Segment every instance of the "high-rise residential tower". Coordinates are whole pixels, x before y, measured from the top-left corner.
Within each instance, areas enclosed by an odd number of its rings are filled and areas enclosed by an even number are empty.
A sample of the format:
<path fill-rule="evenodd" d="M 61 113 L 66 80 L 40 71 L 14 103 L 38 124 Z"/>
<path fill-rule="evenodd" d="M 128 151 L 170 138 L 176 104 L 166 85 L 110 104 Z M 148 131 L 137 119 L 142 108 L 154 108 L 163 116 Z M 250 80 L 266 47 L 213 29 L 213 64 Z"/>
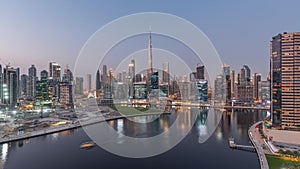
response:
<path fill-rule="evenodd" d="M 261 101 L 261 74 L 255 73 L 254 72 L 253 79 L 253 96 L 255 101 Z"/>
<path fill-rule="evenodd" d="M 253 87 L 251 83 L 250 73 L 251 73 L 250 69 L 247 65 L 243 65 L 243 66 L 238 74 L 237 92 L 237 98 L 239 102 L 247 104 L 251 104 L 253 101 Z"/>
<path fill-rule="evenodd" d="M 28 85 L 28 75 L 24 74 L 22 75 L 21 76 L 21 96 L 23 97 L 27 97 Z"/>
<path fill-rule="evenodd" d="M 92 80 L 92 75 L 91 74 L 87 74 L 87 91 L 91 91 L 92 87 L 92 81 L 91 78 Z"/>
<path fill-rule="evenodd" d="M 82 95 L 83 95 L 83 77 L 76 77 L 75 84 L 75 94 Z"/>
<path fill-rule="evenodd" d="M 34 99 L 36 92 L 36 84 L 37 78 L 36 69 L 34 65 L 30 65 L 32 66 L 28 69 L 28 94 L 27 92 L 28 97 Z"/>
<path fill-rule="evenodd" d="M 19 95 L 19 82 L 20 76 L 19 78 L 20 73 L 20 69 L 18 68 L 14 68 L 6 66 L 8 67 L 4 68 L 3 75 L 4 79 L 3 77 L 3 97 L 2 99 L 4 104 L 6 104 L 11 107 L 14 107 L 17 103 L 17 102 Z"/>
<path fill-rule="evenodd" d="M 53 79 L 55 81 L 60 81 L 61 75 L 61 66 L 58 64 L 54 62 L 50 62 L 49 65 L 49 77 Z"/>
<path fill-rule="evenodd" d="M 274 126 L 280 126 L 284 127 L 287 126 L 291 127 L 300 126 L 300 32 L 289 33 L 285 33 L 274 36 L 271 41 L 270 46 L 270 57 L 271 79 L 271 112 L 272 122 Z"/>

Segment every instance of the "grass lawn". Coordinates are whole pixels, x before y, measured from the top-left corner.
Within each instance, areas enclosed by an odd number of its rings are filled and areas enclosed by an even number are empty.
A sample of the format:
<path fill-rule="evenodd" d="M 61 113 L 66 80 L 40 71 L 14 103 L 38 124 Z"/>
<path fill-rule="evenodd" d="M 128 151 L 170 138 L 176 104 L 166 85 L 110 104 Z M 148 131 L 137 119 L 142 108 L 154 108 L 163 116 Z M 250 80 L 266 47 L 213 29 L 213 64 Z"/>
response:
<path fill-rule="evenodd" d="M 134 107 L 121 106 L 113 106 L 115 107 L 110 107 L 124 115 L 132 115 L 146 113 L 162 113 L 162 110 L 158 110 L 151 108 Z"/>
<path fill-rule="evenodd" d="M 270 155 L 266 155 L 267 161 L 268 159 L 269 168 L 272 169 L 300 169 L 300 163 L 289 161 L 284 160 L 279 158 L 275 156 Z"/>

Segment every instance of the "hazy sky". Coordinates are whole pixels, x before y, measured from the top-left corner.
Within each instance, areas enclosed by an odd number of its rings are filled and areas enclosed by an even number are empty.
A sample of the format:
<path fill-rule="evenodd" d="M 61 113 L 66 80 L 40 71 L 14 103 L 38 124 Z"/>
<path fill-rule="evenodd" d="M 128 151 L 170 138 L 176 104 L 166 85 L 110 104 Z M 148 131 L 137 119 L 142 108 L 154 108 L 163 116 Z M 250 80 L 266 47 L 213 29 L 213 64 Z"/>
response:
<path fill-rule="evenodd" d="M 89 37 L 96 31 L 107 23 L 122 16 L 139 12 L 161 12 L 173 14 L 188 20 L 194 24 L 206 34 L 215 46 L 224 63 L 230 64 L 233 69 L 240 69 L 243 64 L 248 64 L 252 70 L 252 73 L 259 72 L 265 77 L 268 71 L 269 63 L 269 42 L 273 36 L 284 31 L 291 32 L 300 31 L 300 24 L 299 20 L 300 12 L 299 8 L 300 1 L 296 0 L 243 0 L 229 1 L 231 0 L 217 1 L 208 0 L 204 1 L 197 0 L 193 1 L 155 0 L 148 1 L 128 0 L 91 1 L 65 0 L 50 0 L 46 1 L 32 0 L 9 0 L 5 1 L 0 1 L 0 59 L 1 65 L 10 62 L 13 67 L 20 67 L 22 72 L 26 74 L 31 64 L 37 65 L 38 73 L 43 69 L 48 69 L 48 62 L 53 61 L 60 63 L 64 68 L 67 63 L 73 69 L 74 64 L 80 50 Z"/>

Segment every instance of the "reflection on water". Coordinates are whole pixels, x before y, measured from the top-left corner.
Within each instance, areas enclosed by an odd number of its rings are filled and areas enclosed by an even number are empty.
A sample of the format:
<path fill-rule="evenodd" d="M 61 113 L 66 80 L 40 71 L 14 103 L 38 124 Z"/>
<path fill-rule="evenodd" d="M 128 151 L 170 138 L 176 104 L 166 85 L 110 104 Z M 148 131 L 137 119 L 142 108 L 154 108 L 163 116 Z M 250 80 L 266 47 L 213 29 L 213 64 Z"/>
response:
<path fill-rule="evenodd" d="M 108 121 L 107 124 L 116 130 L 118 134 L 118 140 L 120 143 L 124 136 L 127 136 L 135 138 L 140 138 L 153 137 L 158 135 L 164 133 L 169 130 L 171 125 L 173 125 L 175 120 L 177 120 L 176 126 L 175 126 L 177 134 L 185 135 L 192 127 L 195 123 L 198 131 L 199 143 L 203 143 L 212 135 L 219 124 L 220 120 L 222 117 L 223 112 L 218 110 L 210 109 L 206 109 L 192 108 L 188 109 L 177 109 L 173 110 L 174 113 L 170 115 L 163 114 L 159 115 L 139 116 L 126 119 L 121 119 Z M 152 121 L 149 123 L 142 123 L 146 121 Z"/>
<path fill-rule="evenodd" d="M 37 168 L 50 169 L 70 168 L 74 169 L 93 168 L 100 166 L 104 168 L 141 168 L 140 166 L 146 166 L 142 168 L 178 168 L 180 166 L 185 166 L 188 168 L 200 168 L 196 164 L 197 162 L 201 163 L 201 168 L 239 168 L 248 169 L 259 168 L 259 164 L 256 154 L 247 152 L 231 150 L 228 146 L 228 138 L 232 136 L 239 144 L 250 144 L 247 133 L 248 128 L 255 122 L 261 120 L 266 116 L 266 112 L 260 111 L 230 112 L 221 112 L 196 109 L 184 110 L 177 110 L 171 115 L 163 115 L 150 117 L 144 116 L 136 117 L 136 120 L 144 120 L 156 118 L 153 122 L 145 124 L 135 122 L 125 119 L 121 119 L 109 121 L 106 123 L 117 131 L 120 140 L 106 140 L 106 142 L 119 141 L 125 136 L 140 138 L 155 136 L 169 130 L 170 127 L 179 115 L 181 115 L 180 121 L 176 125 L 177 134 L 181 134 L 187 128 L 193 125 L 191 122 L 196 119 L 194 126 L 185 139 L 176 147 L 168 152 L 153 158 L 137 159 L 122 158 L 111 154 L 100 148 L 95 148 L 90 151 L 80 151 L 79 147 L 81 143 L 89 139 L 82 129 L 71 130 L 45 136 L 33 138 L 29 140 L 0 145 L 1 150 L 0 153 L 0 166 L 4 163 L 6 169 L 28 168 L 33 169 Z M 202 142 L 211 132 L 212 136 L 206 142 Z M 211 162 L 211 159 L 221 159 L 216 163 Z M 222 120 L 218 124 L 218 119 Z M 166 145 L 169 140 L 165 140 Z M 213 128 L 214 124 L 218 127 Z"/>
<path fill-rule="evenodd" d="M 1 157 L 2 161 L 5 161 L 7 156 L 8 148 L 8 143 L 6 143 L 2 145 L 2 155 L 1 153 L 2 157 L 2 159 Z"/>
<path fill-rule="evenodd" d="M 52 139 L 53 141 L 57 141 L 58 139 L 59 133 L 53 133 L 52 135 L 51 133 Z"/>

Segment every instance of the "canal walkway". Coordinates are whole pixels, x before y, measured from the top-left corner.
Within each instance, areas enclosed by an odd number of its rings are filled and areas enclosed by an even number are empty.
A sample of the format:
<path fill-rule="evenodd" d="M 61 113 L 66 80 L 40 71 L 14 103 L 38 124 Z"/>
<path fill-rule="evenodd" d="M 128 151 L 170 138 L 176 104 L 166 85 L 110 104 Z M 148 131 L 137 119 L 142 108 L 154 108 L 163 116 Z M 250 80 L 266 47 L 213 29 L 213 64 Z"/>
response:
<path fill-rule="evenodd" d="M 70 124 L 63 125 L 52 127 L 46 129 L 38 130 L 30 132 L 27 132 L 21 135 L 8 136 L 6 137 L 0 138 L 0 144 L 8 143 L 9 142 L 27 139 L 40 136 L 46 135 L 73 129 L 82 127 L 95 124 L 106 121 L 119 119 L 135 117 L 142 116 L 157 115 L 164 114 L 160 112 L 161 113 L 144 113 L 131 115 L 123 116 L 124 115 L 118 116 L 114 116 L 106 118 L 102 117 L 96 118 L 91 118 L 87 120 L 79 120 L 80 123 Z"/>
<path fill-rule="evenodd" d="M 262 141 L 261 137 L 257 131 L 256 126 L 261 124 L 264 122 L 260 121 L 251 126 L 248 131 L 248 135 L 257 153 L 259 160 L 261 168 L 262 169 L 269 169 L 268 162 L 266 158 L 264 150 L 261 143 L 260 142 Z"/>

